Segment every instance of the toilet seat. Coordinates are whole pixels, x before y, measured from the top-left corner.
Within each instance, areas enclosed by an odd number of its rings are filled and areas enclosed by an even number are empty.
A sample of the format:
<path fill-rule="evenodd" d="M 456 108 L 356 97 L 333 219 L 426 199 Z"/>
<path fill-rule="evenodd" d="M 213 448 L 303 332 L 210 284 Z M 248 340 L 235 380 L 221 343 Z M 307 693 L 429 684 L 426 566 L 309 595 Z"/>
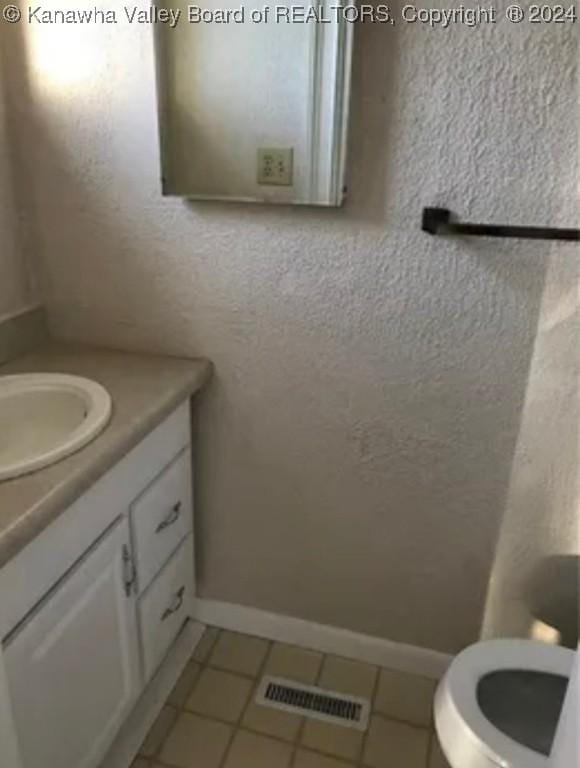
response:
<path fill-rule="evenodd" d="M 570 677 L 575 652 L 556 646 L 546 645 L 538 642 L 518 639 L 502 639 L 481 642 L 466 649 L 455 658 L 438 687 L 435 698 L 435 722 L 441 745 L 452 768 L 548 768 L 548 758 L 509 737 L 493 725 L 481 711 L 477 698 L 478 681 L 486 674 L 501 670 L 530 670 Z"/>

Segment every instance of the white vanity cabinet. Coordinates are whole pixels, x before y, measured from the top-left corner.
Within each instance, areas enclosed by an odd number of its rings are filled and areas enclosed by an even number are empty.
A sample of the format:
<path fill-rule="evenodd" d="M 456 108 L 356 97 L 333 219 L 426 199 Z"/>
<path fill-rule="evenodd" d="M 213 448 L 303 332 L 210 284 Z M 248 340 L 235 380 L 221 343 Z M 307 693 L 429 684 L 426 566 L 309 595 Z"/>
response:
<path fill-rule="evenodd" d="M 193 596 L 193 552 L 191 536 L 187 536 L 175 554 L 139 600 L 139 616 L 143 653 L 143 669 L 146 682 L 150 679 L 163 659 L 174 638 L 188 615 L 191 615 Z"/>
<path fill-rule="evenodd" d="M 129 530 L 126 518 L 113 525 L 31 615 L 5 640 L 4 661 L 22 761 L 25 768 L 63 768 L 67 766 L 85 768 L 96 765 L 131 709 L 138 691 L 138 648 L 134 600 L 128 587 L 127 556 L 130 547 Z"/>
<path fill-rule="evenodd" d="M 184 537 L 192 531 L 192 497 L 191 452 L 187 447 L 166 467 L 131 505 L 130 514 L 137 569 L 139 590 L 140 594 L 146 589 Z"/>
<path fill-rule="evenodd" d="M 151 678 L 183 622 L 192 611 L 194 576 L 192 522 L 192 486 L 190 449 L 186 448 L 165 468 L 132 504 L 130 510 L 139 597 L 138 612 L 143 654 L 143 674 L 146 681 Z"/>
<path fill-rule="evenodd" d="M 0 571 L 0 768 L 98 768 L 125 722 L 146 694 L 147 685 L 163 662 L 186 621 L 192 616 L 194 595 L 193 524 L 189 403 L 183 403 Z"/>

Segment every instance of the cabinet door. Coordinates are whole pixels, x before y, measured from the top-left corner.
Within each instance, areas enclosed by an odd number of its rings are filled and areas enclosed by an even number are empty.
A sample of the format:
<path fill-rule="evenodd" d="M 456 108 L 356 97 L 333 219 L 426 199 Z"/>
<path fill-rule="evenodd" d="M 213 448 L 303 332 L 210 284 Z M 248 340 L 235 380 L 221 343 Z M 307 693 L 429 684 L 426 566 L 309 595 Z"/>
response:
<path fill-rule="evenodd" d="M 4 651 L 9 690 L 22 760 L 23 768 L 95 768 L 99 763 L 132 706 L 137 695 L 137 665 L 138 651 L 134 597 L 126 595 L 124 554 L 129 546 L 129 531 L 127 521 L 123 519 L 104 535 L 19 628 L 7 640 Z"/>

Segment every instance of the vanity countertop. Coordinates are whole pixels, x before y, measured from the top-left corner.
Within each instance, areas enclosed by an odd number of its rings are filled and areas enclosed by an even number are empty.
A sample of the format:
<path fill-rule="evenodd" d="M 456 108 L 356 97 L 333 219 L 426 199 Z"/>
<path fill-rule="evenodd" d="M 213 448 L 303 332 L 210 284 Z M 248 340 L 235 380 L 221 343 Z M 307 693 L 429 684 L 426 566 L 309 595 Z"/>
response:
<path fill-rule="evenodd" d="M 113 413 L 109 425 L 96 439 L 79 451 L 53 465 L 27 475 L 0 483 L 0 568 L 20 551 L 167 416 L 181 402 L 199 390 L 211 375 L 211 363 L 204 359 L 190 359 L 124 352 L 70 343 L 51 341 L 31 353 L 0 366 L 0 375 L 36 372 L 54 372 L 74 374 L 95 380 L 109 390 L 113 403 Z"/>

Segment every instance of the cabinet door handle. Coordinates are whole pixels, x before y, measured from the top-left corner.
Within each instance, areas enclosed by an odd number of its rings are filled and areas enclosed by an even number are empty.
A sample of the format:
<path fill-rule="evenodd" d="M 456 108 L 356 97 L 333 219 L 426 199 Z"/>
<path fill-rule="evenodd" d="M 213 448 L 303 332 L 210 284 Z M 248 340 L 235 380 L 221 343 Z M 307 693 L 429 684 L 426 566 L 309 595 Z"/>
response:
<path fill-rule="evenodd" d="M 156 529 L 156 533 L 159 533 L 168 527 L 172 525 L 177 521 L 181 514 L 182 502 L 178 501 L 171 509 L 169 513 L 158 525 Z"/>
<path fill-rule="evenodd" d="M 124 581 L 124 587 L 126 596 L 129 597 L 131 594 L 136 581 L 136 570 L 132 556 L 128 545 L 123 545 L 122 551 L 123 567 L 124 573 L 123 577 Z"/>
<path fill-rule="evenodd" d="M 173 599 L 172 603 L 170 607 L 166 608 L 161 617 L 161 621 L 165 620 L 180 609 L 182 605 L 185 591 L 185 586 L 182 586 L 176 593 Z"/>

